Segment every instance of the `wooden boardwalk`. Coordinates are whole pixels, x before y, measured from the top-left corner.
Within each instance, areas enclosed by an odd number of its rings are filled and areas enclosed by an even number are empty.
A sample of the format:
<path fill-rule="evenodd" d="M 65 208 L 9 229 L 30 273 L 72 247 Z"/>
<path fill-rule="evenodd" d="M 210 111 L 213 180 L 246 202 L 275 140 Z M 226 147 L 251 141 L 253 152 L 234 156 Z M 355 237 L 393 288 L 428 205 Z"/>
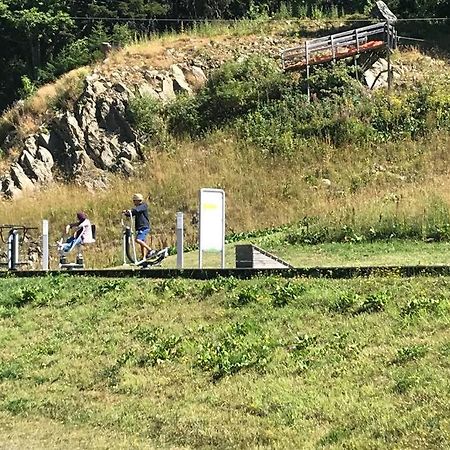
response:
<path fill-rule="evenodd" d="M 286 49 L 281 52 L 282 63 L 284 71 L 298 71 L 309 68 L 311 66 L 325 63 L 383 49 L 390 49 L 395 48 L 397 39 L 396 31 L 393 25 L 387 22 L 381 22 L 376 24 L 306 41 L 303 45 Z"/>

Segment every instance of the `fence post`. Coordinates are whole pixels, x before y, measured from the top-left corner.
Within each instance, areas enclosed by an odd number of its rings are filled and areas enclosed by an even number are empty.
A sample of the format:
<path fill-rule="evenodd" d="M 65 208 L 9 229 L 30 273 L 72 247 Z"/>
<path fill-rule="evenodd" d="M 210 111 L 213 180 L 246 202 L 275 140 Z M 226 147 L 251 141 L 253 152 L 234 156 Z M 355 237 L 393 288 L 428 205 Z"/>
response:
<path fill-rule="evenodd" d="M 387 29 L 387 54 L 388 74 L 388 91 L 391 91 L 392 83 L 392 76 L 391 55 L 391 35 L 390 24 L 389 19 L 386 23 Z"/>
<path fill-rule="evenodd" d="M 184 255 L 183 251 L 184 245 L 184 217 L 183 212 L 176 212 L 176 237 L 177 259 L 177 268 L 182 269 L 184 265 Z"/>
<path fill-rule="evenodd" d="M 42 270 L 44 271 L 48 271 L 49 269 L 49 231 L 48 220 L 43 220 L 42 223 Z"/>
<path fill-rule="evenodd" d="M 19 239 L 18 230 L 12 228 L 9 233 L 8 238 L 8 270 L 16 270 L 17 268 L 19 253 Z"/>

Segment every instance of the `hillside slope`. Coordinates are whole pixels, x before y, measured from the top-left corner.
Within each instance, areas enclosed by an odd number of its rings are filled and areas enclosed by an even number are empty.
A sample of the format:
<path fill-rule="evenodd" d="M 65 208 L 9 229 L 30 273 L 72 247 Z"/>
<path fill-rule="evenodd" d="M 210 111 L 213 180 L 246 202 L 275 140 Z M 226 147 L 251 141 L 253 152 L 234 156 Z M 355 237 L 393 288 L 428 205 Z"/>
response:
<path fill-rule="evenodd" d="M 237 33 L 202 36 L 175 36 L 140 44 L 115 52 L 94 70 L 90 83 L 102 91 L 99 102 L 107 107 L 99 117 L 107 120 L 124 109 L 123 96 L 140 89 L 143 101 L 134 102 L 131 112 L 139 119 L 134 125 L 132 138 L 124 137 L 131 128 L 119 126 L 113 119 L 100 139 L 94 140 L 92 155 L 100 148 L 108 150 L 102 163 L 110 164 L 109 144 L 115 148 L 123 163 L 121 174 L 101 172 L 86 170 L 86 157 L 79 159 L 80 176 L 74 178 L 83 185 L 53 183 L 43 191 L 30 192 L 13 203 L 0 201 L 0 211 L 5 221 L 35 225 L 42 218 L 50 219 L 52 235 L 56 241 L 64 223 L 71 221 L 76 210 L 85 210 L 99 227 L 99 239 L 90 261 L 97 266 L 116 265 L 120 243 L 120 211 L 129 205 L 132 192 L 142 192 L 150 199 L 153 222 L 153 246 L 173 244 L 176 211 L 186 212 L 186 244 L 196 241 L 195 222 L 198 189 L 205 186 L 225 188 L 227 195 L 227 234 L 278 226 L 288 223 L 315 224 L 315 239 L 320 241 L 329 228 L 345 230 L 344 236 L 351 235 L 351 230 L 384 228 L 377 236 L 389 236 L 393 230 L 404 227 L 412 230 L 422 226 L 419 217 L 427 210 L 427 220 L 444 230 L 450 199 L 446 188 L 449 172 L 448 96 L 445 91 L 449 71 L 447 60 L 428 57 L 413 49 L 395 54 L 397 73 L 395 92 L 390 96 L 383 91 L 369 93 L 354 84 L 340 65 L 335 71 L 318 72 L 316 79 L 318 92 L 325 99 L 308 105 L 302 96 L 302 77 L 282 75 L 269 60 L 236 59 L 256 53 L 276 56 L 279 49 L 300 39 L 290 28 Z M 69 81 L 73 89 L 47 88 L 51 100 L 38 96 L 23 105 L 22 114 L 11 110 L 3 119 L 18 125 L 15 137 L 20 140 L 30 132 L 46 133 L 44 121 L 53 114 L 54 108 L 75 108 L 75 118 L 82 123 L 91 103 L 90 97 L 79 107 L 77 84 Z M 214 73 L 214 83 L 203 88 L 191 80 L 180 91 L 197 90 L 198 95 L 177 97 L 179 101 L 156 105 L 147 98 L 163 93 L 165 89 L 155 89 L 148 77 L 163 84 L 166 75 L 175 76 L 174 62 L 188 81 L 187 68 L 198 67 L 210 78 Z M 85 120 L 86 129 L 77 134 L 74 157 L 83 156 L 93 121 Z M 137 158 L 132 175 L 122 144 L 137 143 L 144 139 L 147 144 L 126 154 L 137 156 L 142 149 L 143 160 Z M 73 117 L 64 109 L 65 130 L 70 129 Z M 233 101 L 251 110 L 228 109 Z M 11 146 L 10 158 L 17 157 L 18 148 Z M 92 114 L 97 128 L 102 128 L 98 115 Z M 226 60 L 233 61 L 221 71 L 216 70 Z M 210 87 L 221 85 L 221 93 Z M 175 132 L 181 126 L 183 133 Z"/>

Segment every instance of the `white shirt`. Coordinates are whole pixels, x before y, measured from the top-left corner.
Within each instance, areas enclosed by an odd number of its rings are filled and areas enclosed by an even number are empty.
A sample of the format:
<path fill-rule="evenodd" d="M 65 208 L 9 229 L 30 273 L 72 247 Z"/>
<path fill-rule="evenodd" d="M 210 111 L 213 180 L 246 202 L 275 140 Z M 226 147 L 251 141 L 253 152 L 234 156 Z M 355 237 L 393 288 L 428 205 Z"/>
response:
<path fill-rule="evenodd" d="M 90 223 L 89 219 L 86 219 L 78 225 L 77 229 L 82 230 L 81 235 L 80 233 L 81 239 L 81 243 L 83 244 L 87 244 L 94 243 L 95 239 L 93 238 L 92 229 L 91 223 Z"/>

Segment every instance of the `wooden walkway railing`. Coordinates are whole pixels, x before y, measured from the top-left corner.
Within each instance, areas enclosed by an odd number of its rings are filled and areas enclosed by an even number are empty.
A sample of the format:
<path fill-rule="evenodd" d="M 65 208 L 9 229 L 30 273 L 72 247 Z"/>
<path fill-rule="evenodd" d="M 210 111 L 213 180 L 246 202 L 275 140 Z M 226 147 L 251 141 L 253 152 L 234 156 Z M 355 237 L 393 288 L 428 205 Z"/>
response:
<path fill-rule="evenodd" d="M 306 41 L 303 45 L 286 49 L 281 52 L 282 66 L 285 71 L 290 71 L 306 69 L 310 66 L 340 59 L 345 58 L 377 49 L 385 48 L 392 49 L 396 47 L 397 35 L 395 28 L 392 23 L 385 22 L 375 24 L 327 36 Z"/>

